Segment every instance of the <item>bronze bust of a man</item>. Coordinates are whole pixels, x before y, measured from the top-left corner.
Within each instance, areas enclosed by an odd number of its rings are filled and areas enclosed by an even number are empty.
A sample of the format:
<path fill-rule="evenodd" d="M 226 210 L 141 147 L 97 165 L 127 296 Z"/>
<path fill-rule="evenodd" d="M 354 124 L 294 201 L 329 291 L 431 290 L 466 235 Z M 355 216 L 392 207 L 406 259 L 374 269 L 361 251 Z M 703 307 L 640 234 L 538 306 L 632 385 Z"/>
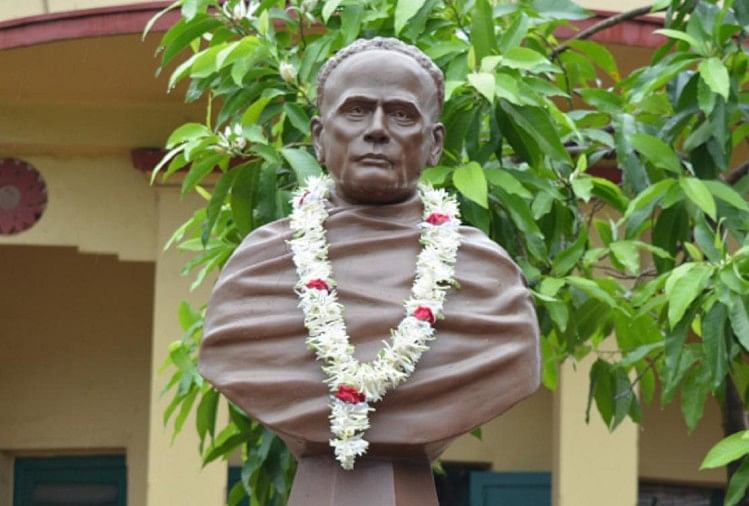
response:
<path fill-rule="evenodd" d="M 330 449 L 329 390 L 316 355 L 304 345 L 308 334 L 295 289 L 298 279 L 288 242 L 294 234 L 287 218 L 252 231 L 227 264 L 209 301 L 200 360 L 201 373 L 231 400 L 285 440 L 300 464 L 289 505 L 437 505 L 429 464 L 453 439 L 492 419 L 535 391 L 539 383 L 538 330 L 532 301 L 519 268 L 497 244 L 473 227 L 460 226 L 461 243 L 455 265 L 456 289 L 450 290 L 444 305 L 444 318 L 434 323 L 435 335 L 410 378 L 375 404 L 366 438 L 371 445 L 352 471 L 340 470 Z M 338 298 L 345 309 L 345 321 L 356 358 L 364 363 L 375 358 L 393 329 L 403 317 L 403 301 L 408 299 L 418 254 L 423 207 L 416 190 L 422 168 L 439 162 L 445 132 L 439 118 L 444 97 L 443 75 L 433 62 L 418 49 L 393 39 L 357 40 L 326 63 L 319 74 L 318 103 L 321 115 L 311 121 L 316 157 L 327 167 L 334 181 L 325 227 Z"/>

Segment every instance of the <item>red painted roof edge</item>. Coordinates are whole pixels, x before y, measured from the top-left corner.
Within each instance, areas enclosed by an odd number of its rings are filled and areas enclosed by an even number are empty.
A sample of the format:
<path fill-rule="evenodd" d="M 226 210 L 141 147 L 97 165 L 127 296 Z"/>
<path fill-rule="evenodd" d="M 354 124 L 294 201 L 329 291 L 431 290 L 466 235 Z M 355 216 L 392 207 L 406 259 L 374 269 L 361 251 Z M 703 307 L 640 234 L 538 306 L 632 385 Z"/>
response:
<path fill-rule="evenodd" d="M 149 20 L 170 3 L 158 1 L 144 3 L 78 10 L 46 14 L 0 21 L 0 50 L 30 46 L 50 42 L 83 38 L 114 35 L 141 33 Z M 180 15 L 176 11 L 169 13 L 158 20 L 152 30 L 156 32 L 164 31 L 174 24 Z"/>
<path fill-rule="evenodd" d="M 0 21 L 0 50 L 28 46 L 57 41 L 100 36 L 141 33 L 147 21 L 171 2 L 156 1 L 144 3 L 123 5 L 46 14 Z M 643 16 L 635 19 L 626 21 L 596 34 L 593 39 L 606 43 L 654 47 L 662 44 L 665 39 L 652 33 L 657 26 L 662 26 L 663 20 L 653 16 Z M 580 30 L 617 13 L 604 10 L 592 10 L 596 17 L 574 23 Z M 178 14 L 176 11 L 163 16 L 151 30 L 157 32 L 164 31 L 176 21 Z M 557 35 L 563 38 L 571 36 L 574 32 L 571 28 L 562 28 Z"/>

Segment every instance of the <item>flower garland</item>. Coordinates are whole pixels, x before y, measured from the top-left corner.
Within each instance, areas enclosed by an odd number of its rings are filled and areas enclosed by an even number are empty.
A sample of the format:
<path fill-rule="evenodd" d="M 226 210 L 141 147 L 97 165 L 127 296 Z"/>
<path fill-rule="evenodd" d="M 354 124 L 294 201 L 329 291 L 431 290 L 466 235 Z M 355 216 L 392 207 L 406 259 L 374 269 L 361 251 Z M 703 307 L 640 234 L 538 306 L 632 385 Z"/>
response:
<path fill-rule="evenodd" d="M 420 186 L 419 193 L 424 209 L 420 240 L 422 248 L 417 260 L 415 277 L 410 298 L 404 302 L 405 317 L 391 333 L 391 337 L 373 361 L 361 364 L 353 355 L 354 347 L 350 344 L 345 325 L 343 307 L 338 300 L 328 249 L 324 224 L 329 215 L 325 205 L 334 182 L 329 176 L 309 178 L 306 186 L 297 191 L 291 201 L 293 207 L 290 224 L 295 236 L 289 241 L 299 279 L 295 288 L 309 333 L 306 343 L 320 361 L 331 393 L 330 427 L 334 437 L 330 443 L 343 469 L 352 470 L 355 458 L 366 453 L 369 443 L 362 436 L 369 427 L 369 413 L 374 411 L 370 404 L 381 400 L 385 394 L 407 380 L 414 371 L 416 364 L 434 336 L 434 323 L 441 318 L 447 290 L 455 284 L 454 266 L 460 241 L 458 203 L 447 192 L 424 185 Z"/>

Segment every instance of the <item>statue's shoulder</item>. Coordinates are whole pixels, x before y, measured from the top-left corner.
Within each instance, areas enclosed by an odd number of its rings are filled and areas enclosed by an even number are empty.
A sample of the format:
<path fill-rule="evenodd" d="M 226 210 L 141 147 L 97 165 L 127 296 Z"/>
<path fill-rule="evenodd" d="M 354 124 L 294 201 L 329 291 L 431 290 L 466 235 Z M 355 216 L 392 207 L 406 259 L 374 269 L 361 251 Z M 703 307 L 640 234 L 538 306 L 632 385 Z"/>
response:
<path fill-rule="evenodd" d="M 483 275 L 489 277 L 498 277 L 527 286 L 527 282 L 521 269 L 502 246 L 490 238 L 482 231 L 474 227 L 463 225 L 461 229 L 461 244 L 458 255 L 457 273 Z"/>
<path fill-rule="evenodd" d="M 233 257 L 241 257 L 246 260 L 257 261 L 261 261 L 265 259 L 274 258 L 285 254 L 289 251 L 286 243 L 292 236 L 288 218 L 283 218 L 278 220 L 268 223 L 255 229 L 245 237 L 233 254 Z"/>

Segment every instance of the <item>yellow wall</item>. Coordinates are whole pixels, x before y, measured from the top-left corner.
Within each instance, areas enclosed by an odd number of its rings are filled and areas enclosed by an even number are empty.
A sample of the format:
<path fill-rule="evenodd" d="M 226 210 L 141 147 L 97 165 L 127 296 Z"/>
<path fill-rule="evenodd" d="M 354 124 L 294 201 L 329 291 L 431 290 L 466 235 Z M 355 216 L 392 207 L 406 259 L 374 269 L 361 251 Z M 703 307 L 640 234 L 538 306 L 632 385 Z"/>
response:
<path fill-rule="evenodd" d="M 21 156 L 20 158 L 37 168 L 47 184 L 48 204 L 45 213 L 37 224 L 27 231 L 16 235 L 0 237 L 0 244 L 55 245 L 77 246 L 83 252 L 112 253 L 126 260 L 154 260 L 157 249 L 155 231 L 155 194 L 144 175 L 133 169 L 130 160 L 123 156 L 87 157 Z M 4 153 L 9 157 L 13 151 Z"/>
<path fill-rule="evenodd" d="M 639 472 L 641 479 L 670 482 L 700 482 L 722 486 L 725 480 L 725 474 L 723 469 L 699 471 L 699 466 L 710 448 L 722 438 L 720 412 L 717 401 L 711 398 L 706 402 L 704 418 L 692 434 L 688 434 L 686 425 L 681 414 L 678 396 L 673 403 L 661 410 L 657 401 L 643 409 L 643 422 L 640 428 L 640 447 Z"/>
<path fill-rule="evenodd" d="M 152 262 L 121 262 L 110 256 L 80 254 L 71 248 L 28 247 L 1 245 L 0 250 L 0 284 L 3 295 L 0 307 L 0 439 L 0 450 L 7 455 L 93 453 L 117 450 L 127 452 L 129 495 L 132 505 L 143 504 L 145 499 L 147 441 L 154 269 Z M 9 504 L 7 484 L 0 478 L 0 503 Z"/>
<path fill-rule="evenodd" d="M 482 427 L 482 441 L 470 435 L 465 435 L 454 442 L 443 455 L 443 460 L 448 461 L 486 462 L 492 464 L 492 471 L 529 471 L 550 472 L 552 468 L 552 411 L 553 395 L 547 390 L 542 388 L 533 396 L 517 405 L 506 413 Z"/>

